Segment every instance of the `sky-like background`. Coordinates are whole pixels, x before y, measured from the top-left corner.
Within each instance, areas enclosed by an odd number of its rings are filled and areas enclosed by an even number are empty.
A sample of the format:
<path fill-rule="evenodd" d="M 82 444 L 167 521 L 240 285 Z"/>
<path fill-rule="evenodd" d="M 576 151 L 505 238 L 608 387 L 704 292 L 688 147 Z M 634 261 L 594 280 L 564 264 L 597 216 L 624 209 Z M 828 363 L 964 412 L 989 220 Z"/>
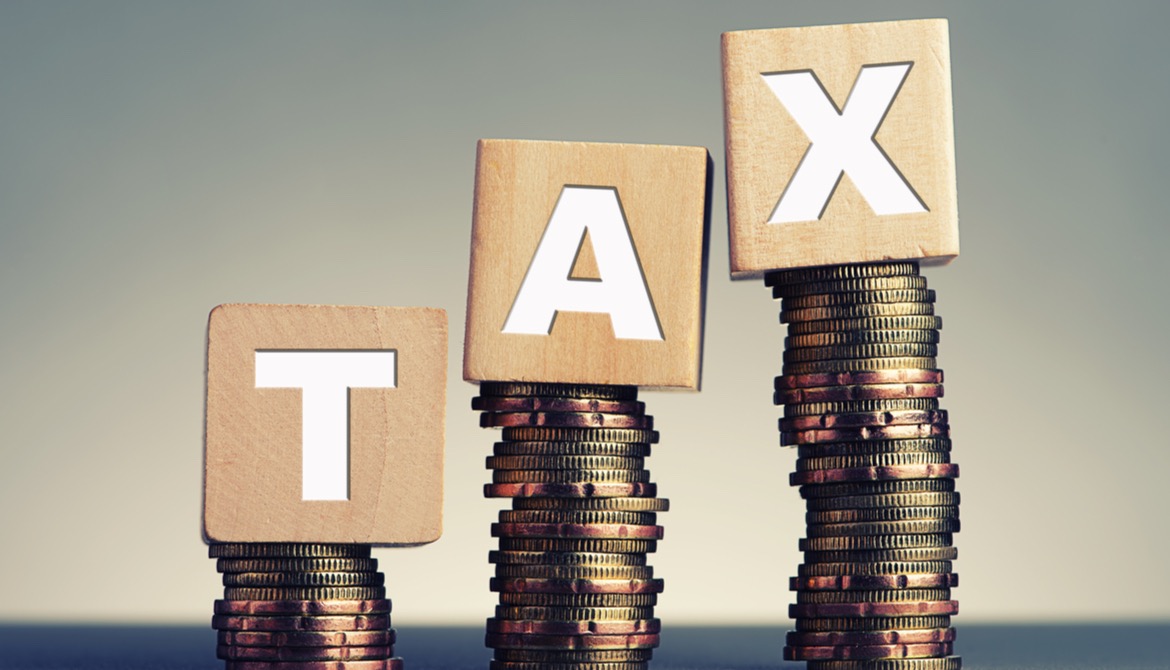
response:
<path fill-rule="evenodd" d="M 424 549 L 378 550 L 399 623 L 479 623 L 492 612 L 489 526 L 506 502 L 481 497 L 494 432 L 481 430 L 460 371 L 476 139 L 487 137 L 705 145 L 715 161 L 703 392 L 643 394 L 663 437 L 648 465 L 673 509 L 660 517 L 667 535 L 651 562 L 668 584 L 657 611 L 666 622 L 786 624 L 787 581 L 799 562 L 804 506 L 787 481 L 796 453 L 778 447 L 771 381 L 779 371 L 783 331 L 761 282 L 728 280 L 719 37 L 726 30 L 933 17 L 950 19 L 962 254 L 951 266 L 926 271 L 945 322 L 941 351 L 963 500 L 963 531 L 959 535 L 962 621 L 1170 619 L 1169 442 L 1164 414 L 1170 401 L 1169 129 L 1170 4 L 1155 2 L 410 2 L 9 2 L 0 3 L 0 568 L 0 620 L 206 622 L 221 586 L 200 536 L 204 339 L 208 311 L 222 302 L 424 305 L 447 308 L 451 325 L 444 537 Z"/>

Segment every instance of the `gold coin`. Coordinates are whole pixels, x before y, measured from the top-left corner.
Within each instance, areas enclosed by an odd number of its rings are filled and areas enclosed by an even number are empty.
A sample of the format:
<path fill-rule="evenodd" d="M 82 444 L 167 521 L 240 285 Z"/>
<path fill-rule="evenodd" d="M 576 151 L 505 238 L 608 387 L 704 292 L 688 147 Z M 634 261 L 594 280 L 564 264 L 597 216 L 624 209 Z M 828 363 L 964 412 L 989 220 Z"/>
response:
<path fill-rule="evenodd" d="M 827 414 L 844 414 L 862 412 L 877 412 L 911 410 L 934 410 L 939 408 L 939 398 L 924 397 L 873 399 L 796 403 L 784 403 L 784 417 L 805 416 L 813 416 Z M 780 392 L 775 392 L 774 399 L 778 396 Z"/>
<path fill-rule="evenodd" d="M 821 632 L 837 631 L 848 632 L 860 632 L 890 630 L 917 630 L 947 628 L 951 624 L 949 616 L 934 615 L 928 616 L 881 617 L 802 618 L 795 620 L 795 627 L 798 631 Z"/>
<path fill-rule="evenodd" d="M 622 428 L 528 426 L 503 427 L 502 436 L 504 441 L 571 442 L 614 442 L 651 444 L 659 442 L 659 435 L 657 431 L 646 429 Z"/>
<path fill-rule="evenodd" d="M 516 606 L 498 605 L 495 609 L 495 616 L 501 619 L 516 620 L 559 621 L 636 621 L 654 618 L 654 606 L 632 607 L 580 607 L 572 606 L 566 607 Z"/>
<path fill-rule="evenodd" d="M 378 586 L 365 586 L 361 587 L 225 587 L 224 592 L 224 600 L 249 601 L 297 601 L 348 600 L 369 600 L 384 599 L 386 594 L 385 588 Z"/>
<path fill-rule="evenodd" d="M 645 661 L 639 662 L 550 662 L 546 661 L 536 662 L 516 662 L 493 660 L 489 664 L 489 670 L 623 670 L 649 670 L 649 663 Z"/>
<path fill-rule="evenodd" d="M 910 303 L 872 303 L 787 310 L 781 309 L 779 319 L 781 323 L 799 323 L 813 321 L 885 317 L 934 316 L 934 303 L 911 302 Z"/>
<path fill-rule="evenodd" d="M 653 568 L 648 566 L 576 566 L 554 565 L 496 565 L 495 577 L 508 579 L 515 578 L 580 580 L 644 580 L 653 579 Z"/>
<path fill-rule="evenodd" d="M 590 669 L 594 663 L 616 663 L 648 661 L 652 655 L 652 649 L 658 646 L 658 634 L 637 634 L 617 636 L 555 636 L 512 634 L 492 634 L 488 633 L 485 640 L 494 650 L 494 661 L 537 663 L 574 663 L 589 664 Z M 616 648 L 576 648 L 568 645 L 585 645 L 597 637 L 601 637 L 620 646 Z M 563 643 L 564 648 L 539 646 L 535 645 L 552 642 Z M 643 645 L 629 648 L 625 645 Z M 556 638 L 547 641 L 541 638 Z"/>
<path fill-rule="evenodd" d="M 804 348 L 789 348 L 784 351 L 783 358 L 784 363 L 797 363 L 838 359 L 862 359 L 904 357 L 937 357 L 938 348 L 937 344 L 921 343 L 875 343 L 873 344 L 851 344 Z"/>
<path fill-rule="evenodd" d="M 903 289 L 849 292 L 824 293 L 784 297 L 780 288 L 773 288 L 773 298 L 783 298 L 783 307 L 788 310 L 854 304 L 925 302 L 934 303 L 936 298 L 935 291 L 928 289 Z"/>
<path fill-rule="evenodd" d="M 650 474 L 648 470 L 586 469 L 577 469 L 573 470 L 495 470 L 492 474 L 492 482 L 502 484 L 527 483 L 565 483 L 588 482 L 626 482 L 645 483 L 650 481 Z"/>
<path fill-rule="evenodd" d="M 649 456 L 651 452 L 651 446 L 645 443 L 599 442 L 496 442 L 493 448 L 494 456 L 542 456 L 546 457 L 583 456 L 595 457 L 599 456 L 641 458 Z"/>
<path fill-rule="evenodd" d="M 480 383 L 481 396 L 524 396 L 578 398 L 592 398 L 612 400 L 636 400 L 638 390 L 636 386 L 530 382 L 505 382 L 494 381 Z"/>
<path fill-rule="evenodd" d="M 806 513 L 806 524 L 825 524 L 894 521 L 903 521 L 915 519 L 957 519 L 959 515 L 959 509 L 957 505 L 951 506 L 903 507 L 884 507 L 864 509 L 854 509 L 815 511 Z"/>
<path fill-rule="evenodd" d="M 238 572 L 224 574 L 222 579 L 225 586 L 260 586 L 267 587 L 290 586 L 383 586 L 385 576 L 380 572 Z"/>
<path fill-rule="evenodd" d="M 932 438 L 880 440 L 803 444 L 797 446 L 799 458 L 813 458 L 833 456 L 864 455 L 916 452 L 950 452 L 952 443 L 949 438 L 936 437 Z"/>
<path fill-rule="evenodd" d="M 513 509 L 518 510 L 526 509 L 537 510 L 612 510 L 636 512 L 664 512 L 669 510 L 669 500 L 661 498 L 638 498 L 626 497 L 604 498 L 550 498 L 534 497 L 532 498 L 517 498 L 513 500 Z"/>
<path fill-rule="evenodd" d="M 898 369 L 933 369 L 937 367 L 937 360 L 932 357 L 891 357 L 889 358 L 864 358 L 785 363 L 782 368 L 785 375 L 793 375 L 827 373 L 891 370 Z"/>
<path fill-rule="evenodd" d="M 866 455 L 852 455 L 809 458 L 798 458 L 796 465 L 796 471 L 820 470 L 865 467 L 880 467 L 904 465 L 913 465 L 949 462 L 949 452 L 943 451 L 925 452 L 900 452 Z"/>
<path fill-rule="evenodd" d="M 807 670 L 962 670 L 961 657 L 955 656 L 932 658 L 916 658 L 865 660 L 842 660 L 808 661 Z"/>
<path fill-rule="evenodd" d="M 656 525 L 657 521 L 655 513 L 632 512 L 607 510 L 589 511 L 555 510 L 502 510 L 499 516 L 499 521 L 504 523 L 539 524 L 555 523 L 592 524 Z"/>
<path fill-rule="evenodd" d="M 657 593 L 607 594 L 522 593 L 510 592 L 498 592 L 499 604 L 515 606 L 558 607 L 651 607 L 657 604 Z"/>
<path fill-rule="evenodd" d="M 644 566 L 648 563 L 646 555 L 641 553 L 562 552 L 516 551 L 490 551 L 489 562 L 499 565 L 516 565 L 558 567 L 619 567 Z"/>
<path fill-rule="evenodd" d="M 832 591 L 796 591 L 796 600 L 798 604 L 876 603 L 905 602 L 934 602 L 950 600 L 951 592 L 950 588 L 935 588 L 931 589 L 897 589 L 852 591 L 848 590 Z"/>
<path fill-rule="evenodd" d="M 869 344 L 918 343 L 937 344 L 940 338 L 938 330 L 857 330 L 814 333 L 803 335 L 788 335 L 784 341 L 785 348 L 801 348 Z"/>
<path fill-rule="evenodd" d="M 895 316 L 879 316 L 827 319 L 788 323 L 787 332 L 789 337 L 803 336 L 818 333 L 835 333 L 860 331 L 942 330 L 943 322 L 941 317 L 926 315 L 909 315 Z"/>
<path fill-rule="evenodd" d="M 576 538 L 500 537 L 499 548 L 503 551 L 564 552 L 637 554 L 652 553 L 656 551 L 657 541 L 641 539 L 628 539 Z"/>
<path fill-rule="evenodd" d="M 807 508 L 812 511 L 858 509 L 875 509 L 923 506 L 957 506 L 960 500 L 959 493 L 941 491 L 937 492 L 894 493 L 871 495 L 858 495 L 812 499 L 806 501 Z"/>
<path fill-rule="evenodd" d="M 809 524 L 806 529 L 809 538 L 815 538 L 871 536 L 891 536 L 950 533 L 960 532 L 960 521 L 956 518 L 930 518 L 909 520 L 823 524 Z"/>
<path fill-rule="evenodd" d="M 882 261 L 880 262 L 844 264 L 797 268 L 773 271 L 765 274 L 764 282 L 767 287 L 775 286 L 846 279 L 855 279 L 919 274 L 919 266 L 917 261 Z"/>
<path fill-rule="evenodd" d="M 830 484 L 804 485 L 800 487 L 799 492 L 803 498 L 824 498 L 845 496 L 946 491 L 954 491 L 955 483 L 954 479 L 903 479 L 899 480 L 873 481 L 869 482 L 846 482 Z"/>
<path fill-rule="evenodd" d="M 310 558 L 298 559 L 294 558 L 276 559 L 241 559 L 219 558 L 217 562 L 217 571 L 222 572 L 369 572 L 377 570 L 377 558 Z"/>
<path fill-rule="evenodd" d="M 370 545 L 364 544 L 279 543 L 214 543 L 209 546 L 209 557 L 215 558 L 370 558 Z"/>
<path fill-rule="evenodd" d="M 853 551 L 950 547 L 953 543 L 952 533 L 934 533 L 930 534 L 868 535 L 859 535 L 800 538 L 799 543 L 799 551 Z M 806 561 L 813 560 L 806 556 Z"/>
<path fill-rule="evenodd" d="M 796 296 L 805 296 L 813 294 L 880 291 L 915 289 L 927 289 L 926 277 L 918 275 L 892 276 L 855 278 L 809 282 L 773 287 L 773 294 L 783 299 Z"/>
<path fill-rule="evenodd" d="M 515 456 L 492 456 L 486 458 L 486 468 L 491 469 L 516 470 L 543 470 L 558 469 L 587 470 L 591 469 L 602 470 L 638 470 L 644 468 L 644 459 L 627 457 L 594 455 L 573 456 L 517 455 Z"/>
<path fill-rule="evenodd" d="M 804 577 L 853 575 L 945 574 L 953 572 L 953 561 L 938 560 L 940 561 L 899 562 L 848 562 L 826 563 L 806 563 L 798 566 L 798 577 Z"/>

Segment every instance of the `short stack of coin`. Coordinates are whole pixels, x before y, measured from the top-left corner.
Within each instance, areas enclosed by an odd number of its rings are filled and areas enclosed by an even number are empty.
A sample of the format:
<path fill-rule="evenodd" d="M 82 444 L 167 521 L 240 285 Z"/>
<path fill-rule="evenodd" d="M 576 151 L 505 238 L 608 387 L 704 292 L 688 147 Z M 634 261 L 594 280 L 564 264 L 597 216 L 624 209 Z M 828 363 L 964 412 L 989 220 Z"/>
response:
<path fill-rule="evenodd" d="M 384 577 L 370 553 L 369 544 L 225 543 L 210 545 L 209 555 L 217 560 L 217 570 L 223 575 L 224 599 L 216 601 L 212 625 L 218 632 L 217 657 L 225 660 L 227 670 L 402 670 L 402 659 L 394 657 L 395 632 L 390 625 L 391 602 L 385 597 Z"/>
<path fill-rule="evenodd" d="M 482 411 L 481 426 L 504 429 L 486 466 L 494 472 L 484 494 L 512 499 L 512 509 L 503 511 L 491 529 L 500 546 L 488 556 L 497 571 L 490 587 L 500 595 L 495 617 L 487 620 L 486 645 L 494 649 L 491 670 L 645 670 L 659 639 L 660 623 L 653 610 L 664 584 L 647 564 L 647 553 L 654 551 L 662 533 L 655 514 L 668 508 L 667 500 L 658 498 L 643 461 L 658 438 L 633 386 L 507 382 L 484 382 L 471 408 Z"/>
<path fill-rule="evenodd" d="M 959 530 L 959 497 L 954 486 L 959 467 L 951 462 L 948 415 L 939 405 L 943 377 L 935 362 L 941 320 L 934 315 L 934 292 L 928 289 L 916 262 L 885 262 L 769 272 L 765 280 L 781 303 L 780 322 L 788 324 L 782 376 L 776 378 L 775 402 L 785 407 L 780 424 L 780 444 L 798 447 L 797 471 L 789 477 L 807 503 L 807 537 L 799 542 L 805 559 L 791 583 L 797 602 L 789 608 L 797 629 L 788 634 L 784 658 L 808 661 L 810 670 L 957 670 L 962 660 L 953 654 L 954 633 L 949 618 L 958 611 L 950 590 L 959 583 L 951 564 L 957 555 L 951 535 Z"/>

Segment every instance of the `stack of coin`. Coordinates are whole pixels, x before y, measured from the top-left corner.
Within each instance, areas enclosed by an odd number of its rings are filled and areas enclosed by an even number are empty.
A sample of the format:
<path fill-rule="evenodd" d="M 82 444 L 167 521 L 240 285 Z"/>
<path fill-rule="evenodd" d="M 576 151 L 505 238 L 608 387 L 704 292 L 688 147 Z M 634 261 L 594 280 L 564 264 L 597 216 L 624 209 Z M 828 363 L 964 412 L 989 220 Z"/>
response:
<path fill-rule="evenodd" d="M 384 577 L 370 553 L 370 545 L 282 543 L 225 543 L 210 545 L 210 556 L 217 559 L 217 570 L 223 574 L 224 599 L 216 601 L 211 626 L 218 631 L 217 657 L 225 660 L 227 670 L 402 670 L 402 659 L 394 657 L 395 632 L 390 626 L 391 602 L 385 598 Z"/>
<path fill-rule="evenodd" d="M 959 530 L 956 464 L 951 463 L 947 412 L 939 407 L 943 377 L 935 362 L 941 320 L 934 315 L 934 296 L 915 262 L 887 262 L 778 271 L 765 276 L 776 297 L 781 299 L 780 322 L 788 324 L 782 376 L 776 378 L 775 403 L 785 406 L 780 425 L 780 444 L 798 447 L 796 470 L 789 479 L 807 502 L 807 537 L 799 542 L 805 559 L 791 583 L 797 602 L 789 608 L 797 629 L 788 634 L 784 658 L 809 661 L 810 670 L 956 670 L 962 661 L 951 653 L 955 635 L 949 618 L 958 611 L 950 589 L 959 583 L 951 564 L 957 555 L 951 535 Z"/>
<path fill-rule="evenodd" d="M 653 610 L 664 584 L 647 564 L 647 553 L 654 551 L 662 533 L 655 514 L 668 508 L 667 500 L 658 498 L 643 461 L 658 438 L 634 387 L 605 385 L 485 382 L 471 406 L 482 413 L 481 426 L 503 428 L 503 434 L 486 466 L 494 472 L 486 496 L 513 498 L 512 509 L 503 511 L 491 529 L 500 546 L 488 558 L 497 568 L 490 587 L 500 595 L 495 617 L 487 620 L 486 645 L 494 649 L 491 670 L 567 670 L 592 667 L 598 670 L 644 670 L 659 640 L 660 623 Z"/>

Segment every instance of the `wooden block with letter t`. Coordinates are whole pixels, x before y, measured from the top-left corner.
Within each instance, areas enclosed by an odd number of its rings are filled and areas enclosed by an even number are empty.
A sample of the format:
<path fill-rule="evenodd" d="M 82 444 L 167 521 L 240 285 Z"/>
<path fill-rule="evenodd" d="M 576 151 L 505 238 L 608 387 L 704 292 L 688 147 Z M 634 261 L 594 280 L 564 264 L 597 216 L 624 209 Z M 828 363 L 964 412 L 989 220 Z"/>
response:
<path fill-rule="evenodd" d="M 959 253 L 948 38 L 945 19 L 730 32 L 723 35 L 725 130 L 732 275 L 738 278 L 777 269 L 901 259 L 947 262 Z"/>
<path fill-rule="evenodd" d="M 305 305 L 227 304 L 213 309 L 208 326 L 204 514 L 204 534 L 212 542 L 331 542 L 413 546 L 433 541 L 441 534 L 442 483 L 447 357 L 447 316 L 442 309 Z"/>
<path fill-rule="evenodd" d="M 469 381 L 524 381 L 631 385 L 698 389 L 702 323 L 703 262 L 707 220 L 706 207 L 710 160 L 704 148 L 671 146 L 501 140 L 482 140 L 478 147 L 463 377 Z"/>

